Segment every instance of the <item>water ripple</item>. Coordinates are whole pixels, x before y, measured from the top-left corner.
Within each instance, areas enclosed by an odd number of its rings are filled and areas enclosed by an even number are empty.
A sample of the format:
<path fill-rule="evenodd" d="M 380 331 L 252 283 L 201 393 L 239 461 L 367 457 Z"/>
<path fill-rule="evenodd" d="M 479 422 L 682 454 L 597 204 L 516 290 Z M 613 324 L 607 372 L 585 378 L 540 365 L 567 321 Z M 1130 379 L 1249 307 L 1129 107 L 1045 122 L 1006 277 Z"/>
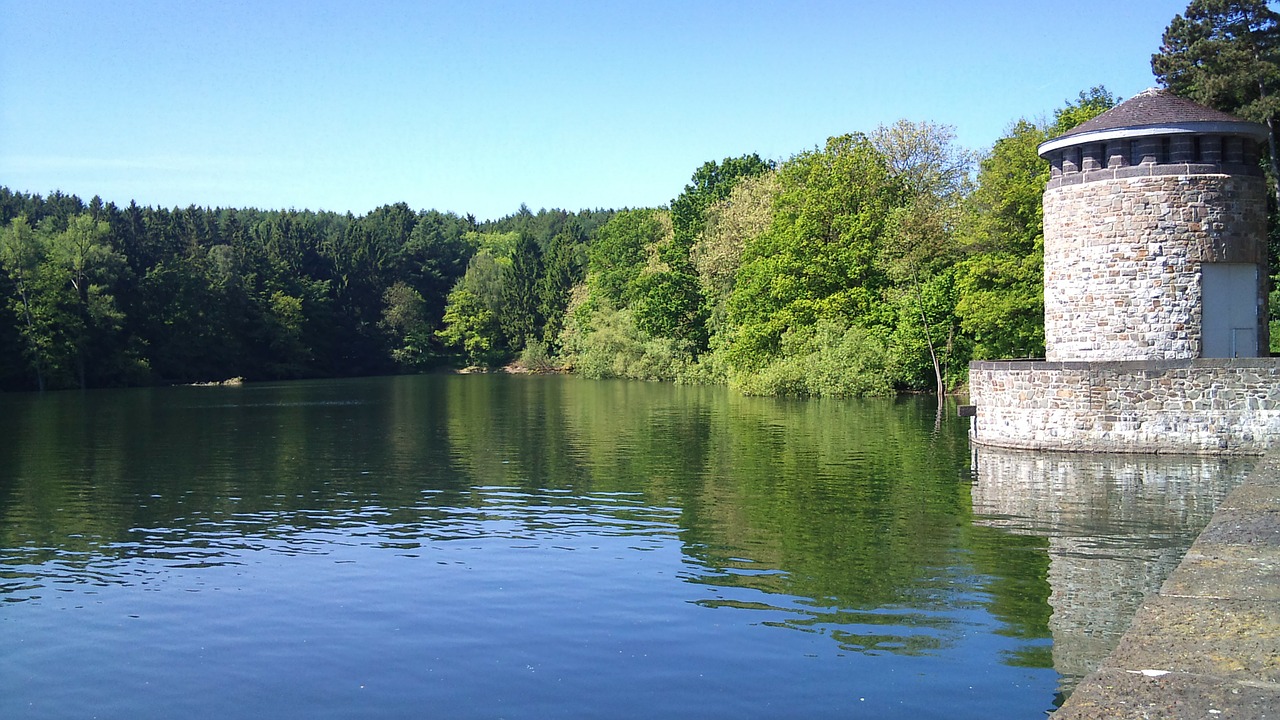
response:
<path fill-rule="evenodd" d="M 479 497 L 473 506 L 438 505 L 439 493 L 424 493 L 421 503 L 408 507 L 392 508 L 360 501 L 338 508 L 285 508 L 243 512 L 215 512 L 203 518 L 189 518 L 187 524 L 128 528 L 128 540 L 109 542 L 85 540 L 82 550 L 30 546 L 10 549 L 0 560 L 0 593 L 8 602 L 34 598 L 33 592 L 43 587 L 66 583 L 101 585 L 135 583 L 141 578 L 175 569 L 204 569 L 245 564 L 250 553 L 266 552 L 289 556 L 322 556 L 334 553 L 337 548 L 359 546 L 400 553 L 428 548 L 435 544 L 467 541 L 508 542 L 512 548 L 548 547 L 565 551 L 577 550 L 576 541 L 592 538 L 631 538 L 639 540 L 633 550 L 651 549 L 677 537 L 677 509 L 646 505 L 642 496 L 631 493 L 605 493 L 581 496 L 558 490 L 529 492 L 516 488 L 487 486 L 472 488 Z"/>

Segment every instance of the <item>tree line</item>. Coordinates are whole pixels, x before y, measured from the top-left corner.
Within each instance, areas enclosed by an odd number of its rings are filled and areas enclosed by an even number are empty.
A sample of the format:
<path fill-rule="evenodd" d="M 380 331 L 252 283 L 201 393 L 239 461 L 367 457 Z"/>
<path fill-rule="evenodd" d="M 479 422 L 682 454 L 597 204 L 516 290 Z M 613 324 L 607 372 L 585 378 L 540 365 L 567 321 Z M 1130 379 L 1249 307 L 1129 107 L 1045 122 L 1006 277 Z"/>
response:
<path fill-rule="evenodd" d="M 0 349 L 0 388 L 39 389 L 367 375 L 462 365 L 498 366 L 516 360 L 533 369 L 564 367 L 594 378 L 615 377 L 729 383 L 747 393 L 844 396 L 951 387 L 963 382 L 969 358 L 1035 355 L 1041 350 L 1039 194 L 1048 170 L 1035 154 L 1036 144 L 1115 103 L 1106 90 L 1094 89 L 1058 112 L 1052 123 L 1018 122 L 978 164 L 943 125 L 901 122 L 865 134 L 844 135 L 779 163 L 750 155 L 705 163 L 667 207 L 587 211 L 521 210 L 496 222 L 391 204 L 362 215 L 290 210 L 126 207 L 57 193 L 43 196 L 0 188 Z"/>
<path fill-rule="evenodd" d="M 414 211 L 403 203 L 381 207 L 365 215 L 289 210 L 125 207 L 58 193 L 42 196 L 0 189 L 0 387 L 7 389 L 53 389 L 218 381 L 236 377 L 252 380 L 352 376 L 420 370 L 452 361 L 456 354 L 441 330 L 448 298 L 479 253 L 505 256 L 521 236 L 543 243 L 564 233 L 583 239 L 613 214 L 609 211 L 527 210 L 489 223 L 438 211 Z M 498 319 L 505 328 L 515 321 L 504 312 Z"/>
<path fill-rule="evenodd" d="M 872 131 L 830 138 L 826 144 L 774 164 L 752 154 L 704 164 L 667 208 L 622 210 L 603 226 L 589 248 L 586 281 L 574 291 L 561 334 L 560 358 L 586 376 L 726 383 L 752 395 L 849 396 L 923 390 L 945 391 L 964 383 L 970 359 L 1042 356 L 1043 352 L 1042 227 L 1039 202 L 1049 169 L 1036 153 L 1038 144 L 1112 107 L 1117 99 L 1103 88 L 1093 88 L 1043 121 L 1020 120 L 981 159 L 956 145 L 949 127 L 902 121 Z"/>
<path fill-rule="evenodd" d="M 54 192 L 47 196 L 0 190 L 0 389 L 33 389 L 361 375 L 422 370 L 445 365 L 499 366 L 515 360 L 530 369 L 564 368 L 589 376 L 723 383 L 753 394 L 840 396 L 951 389 L 964 384 L 969 360 L 1043 356 L 1043 237 L 1040 197 L 1049 174 L 1036 146 L 1112 107 L 1119 98 L 1096 86 L 1042 119 L 1020 119 L 982 156 L 957 146 L 950 127 L 906 121 L 828 139 L 825 144 L 776 162 L 751 154 L 705 163 L 667 206 L 619 210 L 521 210 L 495 222 L 390 204 L 363 215 L 287 210 L 121 207 Z M 1280 22 L 1264 0 L 1195 0 L 1167 29 L 1151 65 L 1158 79 L 1179 94 L 1270 125 L 1280 105 Z M 1275 142 L 1266 166 L 1274 184 Z"/>

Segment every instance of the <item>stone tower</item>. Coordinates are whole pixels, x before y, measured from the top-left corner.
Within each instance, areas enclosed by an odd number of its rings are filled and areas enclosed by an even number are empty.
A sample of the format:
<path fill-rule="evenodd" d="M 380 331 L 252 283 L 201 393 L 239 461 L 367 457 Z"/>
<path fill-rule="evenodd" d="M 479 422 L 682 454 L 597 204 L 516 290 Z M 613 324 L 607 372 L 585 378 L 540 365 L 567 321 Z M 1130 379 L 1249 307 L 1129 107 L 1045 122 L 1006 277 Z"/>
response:
<path fill-rule="evenodd" d="M 1051 163 L 1051 178 L 1044 195 L 1045 340 L 1047 361 L 1141 361 L 1266 356 L 1268 347 L 1266 249 L 1266 186 L 1259 162 L 1259 145 L 1266 140 L 1266 128 L 1152 88 L 1041 146 L 1038 152 Z"/>
<path fill-rule="evenodd" d="M 1268 357 L 1265 181 L 1257 160 L 1268 129 L 1153 89 L 1140 94 L 1038 148 L 1052 168 L 1044 195 L 1046 360 L 971 361 L 969 373 L 971 440 L 975 445 L 1093 452 L 1261 454 L 1280 446 L 1280 359 Z"/>

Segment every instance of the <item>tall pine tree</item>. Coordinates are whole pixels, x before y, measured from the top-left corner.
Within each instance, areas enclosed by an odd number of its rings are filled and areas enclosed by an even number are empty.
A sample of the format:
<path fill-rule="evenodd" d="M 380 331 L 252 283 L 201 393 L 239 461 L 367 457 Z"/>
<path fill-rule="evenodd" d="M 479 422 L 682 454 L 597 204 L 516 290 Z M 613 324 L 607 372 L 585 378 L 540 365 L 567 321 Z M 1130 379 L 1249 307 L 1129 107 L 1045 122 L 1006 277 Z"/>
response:
<path fill-rule="evenodd" d="M 521 231 L 512 256 L 512 263 L 506 271 L 506 280 L 503 286 L 500 323 L 513 351 L 521 350 L 530 339 L 537 339 L 542 324 L 540 316 L 537 288 L 539 278 L 542 274 L 542 262 L 540 250 L 532 232 Z"/>
<path fill-rule="evenodd" d="M 1270 131 L 1270 168 L 1273 179 L 1280 178 L 1280 150 L 1277 146 L 1276 118 L 1280 111 L 1280 15 L 1269 8 L 1266 0 L 1192 0 L 1184 14 L 1176 16 L 1165 31 L 1159 52 L 1152 56 L 1152 72 L 1162 84 L 1176 94 L 1249 120 L 1266 124 Z M 1280 204 L 1280 189 L 1278 185 L 1276 201 Z"/>

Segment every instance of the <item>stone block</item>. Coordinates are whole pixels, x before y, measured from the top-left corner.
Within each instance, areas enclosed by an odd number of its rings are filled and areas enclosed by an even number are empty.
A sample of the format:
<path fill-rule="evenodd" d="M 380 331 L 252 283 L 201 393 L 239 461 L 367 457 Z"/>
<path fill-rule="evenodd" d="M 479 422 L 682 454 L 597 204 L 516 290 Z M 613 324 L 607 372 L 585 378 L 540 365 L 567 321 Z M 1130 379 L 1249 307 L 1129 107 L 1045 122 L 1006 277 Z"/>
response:
<path fill-rule="evenodd" d="M 1079 684 L 1066 704 L 1052 715 L 1052 720 L 1149 720 L 1161 718 L 1263 718 L 1275 715 L 1273 709 L 1280 706 L 1280 688 L 1259 687 L 1184 674 L 1150 676 L 1138 671 L 1108 668 L 1089 675 Z"/>
<path fill-rule="evenodd" d="M 1280 550 L 1280 511 L 1251 510 L 1225 510 L 1216 514 L 1199 538 L 1198 542 L 1215 545 L 1237 544 L 1258 547 L 1271 547 Z"/>
<path fill-rule="evenodd" d="M 1169 575 L 1160 593 L 1169 597 L 1222 598 L 1236 600 L 1248 600 L 1280 602 L 1280 553 L 1274 548 L 1260 548 L 1198 544 L 1190 550 L 1176 570 Z"/>
<path fill-rule="evenodd" d="M 1247 681 L 1280 682 L 1280 618 L 1280 604 L 1267 601 L 1241 601 L 1177 597 L 1150 597 L 1134 618 L 1133 625 L 1143 627 L 1144 633 L 1127 633 L 1106 663 L 1112 667 L 1137 670 L 1145 669 L 1212 676 Z"/>

